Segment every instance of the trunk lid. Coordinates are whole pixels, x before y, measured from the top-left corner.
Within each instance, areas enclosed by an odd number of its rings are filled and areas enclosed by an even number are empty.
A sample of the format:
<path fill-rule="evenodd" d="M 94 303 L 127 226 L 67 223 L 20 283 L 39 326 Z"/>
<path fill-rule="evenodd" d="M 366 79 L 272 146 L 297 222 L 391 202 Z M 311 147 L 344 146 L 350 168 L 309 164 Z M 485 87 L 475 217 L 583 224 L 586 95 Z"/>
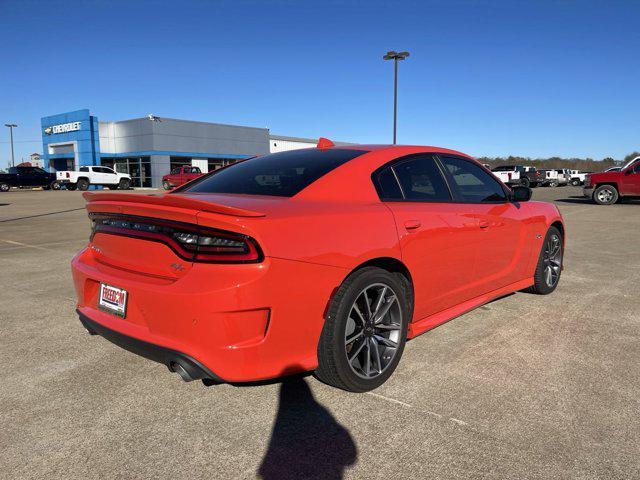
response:
<path fill-rule="evenodd" d="M 247 229 L 246 224 L 252 220 L 259 220 L 283 202 L 283 198 L 219 194 L 184 193 L 160 194 L 105 193 L 85 192 L 83 195 L 87 202 L 87 210 L 91 218 L 104 228 L 94 233 L 90 250 L 97 261 L 108 268 L 115 268 L 136 274 L 175 280 L 187 275 L 195 263 L 181 254 L 179 250 L 153 236 L 153 232 L 144 230 L 165 226 L 183 229 L 213 228 L 253 236 L 251 229 Z M 137 229 L 134 236 L 109 233 L 111 227 L 116 228 L 124 227 Z M 134 238 L 140 234 L 148 235 L 144 238 Z"/>

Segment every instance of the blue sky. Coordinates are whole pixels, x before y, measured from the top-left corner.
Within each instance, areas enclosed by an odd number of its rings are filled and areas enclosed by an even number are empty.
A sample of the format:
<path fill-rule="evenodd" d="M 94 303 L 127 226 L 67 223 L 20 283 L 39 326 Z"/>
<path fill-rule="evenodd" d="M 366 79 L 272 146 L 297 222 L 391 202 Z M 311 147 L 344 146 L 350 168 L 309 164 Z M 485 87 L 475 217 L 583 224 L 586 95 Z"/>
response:
<path fill-rule="evenodd" d="M 640 2 L 590 1 L 535 2 L 463 1 L 410 2 L 244 2 L 196 2 L 18 1 L 0 0 L 0 123 L 14 122 L 17 158 L 41 149 L 39 123 L 42 116 L 88 107 L 102 121 L 153 115 L 270 128 L 272 133 L 297 136 L 324 136 L 345 141 L 385 143 L 391 140 L 393 71 L 391 63 L 381 58 L 388 49 L 409 50 L 412 56 L 400 65 L 398 143 L 436 145 L 459 149 L 472 155 L 619 157 L 640 148 Z M 2 126 L 0 137 L 0 167 L 9 157 L 8 130 Z"/>

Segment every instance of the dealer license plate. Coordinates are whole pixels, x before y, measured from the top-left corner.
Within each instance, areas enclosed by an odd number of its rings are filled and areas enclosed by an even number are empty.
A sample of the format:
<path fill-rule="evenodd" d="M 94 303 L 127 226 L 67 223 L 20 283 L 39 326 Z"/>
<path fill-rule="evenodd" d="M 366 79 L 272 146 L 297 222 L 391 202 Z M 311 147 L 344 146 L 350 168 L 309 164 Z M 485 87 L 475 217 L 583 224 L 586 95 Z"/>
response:
<path fill-rule="evenodd" d="M 126 316 L 127 296 L 128 298 L 127 291 L 122 289 L 105 284 L 101 284 L 100 286 L 99 307 L 103 310 L 124 318 Z"/>

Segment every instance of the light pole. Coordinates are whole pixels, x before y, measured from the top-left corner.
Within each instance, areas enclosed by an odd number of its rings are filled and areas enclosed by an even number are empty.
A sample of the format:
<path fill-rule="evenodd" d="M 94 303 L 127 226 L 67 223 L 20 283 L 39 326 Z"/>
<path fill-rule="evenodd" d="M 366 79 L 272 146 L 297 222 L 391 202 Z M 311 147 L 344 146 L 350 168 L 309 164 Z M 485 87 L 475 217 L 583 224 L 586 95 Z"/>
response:
<path fill-rule="evenodd" d="M 383 57 L 384 60 L 394 60 L 394 114 L 393 137 L 393 144 L 396 144 L 397 113 L 397 88 L 398 66 L 398 61 L 403 60 L 409 56 L 409 52 L 405 51 L 401 52 L 390 51 L 385 55 Z"/>
<path fill-rule="evenodd" d="M 6 124 L 4 125 L 10 129 L 10 133 L 11 153 L 11 162 L 12 160 L 11 166 L 15 166 L 14 153 L 13 131 L 13 127 L 14 128 L 18 126 L 15 124 Z"/>

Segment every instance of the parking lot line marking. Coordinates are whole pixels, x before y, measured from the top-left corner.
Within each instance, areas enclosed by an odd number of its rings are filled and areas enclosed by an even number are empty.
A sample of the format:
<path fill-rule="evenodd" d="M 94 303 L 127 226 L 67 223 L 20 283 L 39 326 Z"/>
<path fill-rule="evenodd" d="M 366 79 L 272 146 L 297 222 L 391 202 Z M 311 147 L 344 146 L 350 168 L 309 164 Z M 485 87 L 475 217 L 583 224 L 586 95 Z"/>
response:
<path fill-rule="evenodd" d="M 449 420 L 460 425 L 467 426 L 469 424 L 461 420 L 451 417 Z"/>
<path fill-rule="evenodd" d="M 33 248 L 45 251 L 54 251 L 54 249 L 47 248 L 38 246 L 25 244 L 20 242 L 12 241 L 13 240 L 0 239 L 0 241 L 13 245 L 24 247 Z"/>
<path fill-rule="evenodd" d="M 0 220 L 0 223 L 10 222 L 13 221 L 27 219 L 40 217 L 45 216 L 54 215 L 62 213 L 72 212 L 85 209 L 85 207 L 78 207 L 80 208 L 76 208 L 72 209 L 46 213 L 27 216 L 12 218 Z"/>
<path fill-rule="evenodd" d="M 408 408 L 414 408 L 410 404 L 388 397 L 372 392 L 366 392 L 367 394 L 381 399 L 386 401 L 404 406 Z"/>

